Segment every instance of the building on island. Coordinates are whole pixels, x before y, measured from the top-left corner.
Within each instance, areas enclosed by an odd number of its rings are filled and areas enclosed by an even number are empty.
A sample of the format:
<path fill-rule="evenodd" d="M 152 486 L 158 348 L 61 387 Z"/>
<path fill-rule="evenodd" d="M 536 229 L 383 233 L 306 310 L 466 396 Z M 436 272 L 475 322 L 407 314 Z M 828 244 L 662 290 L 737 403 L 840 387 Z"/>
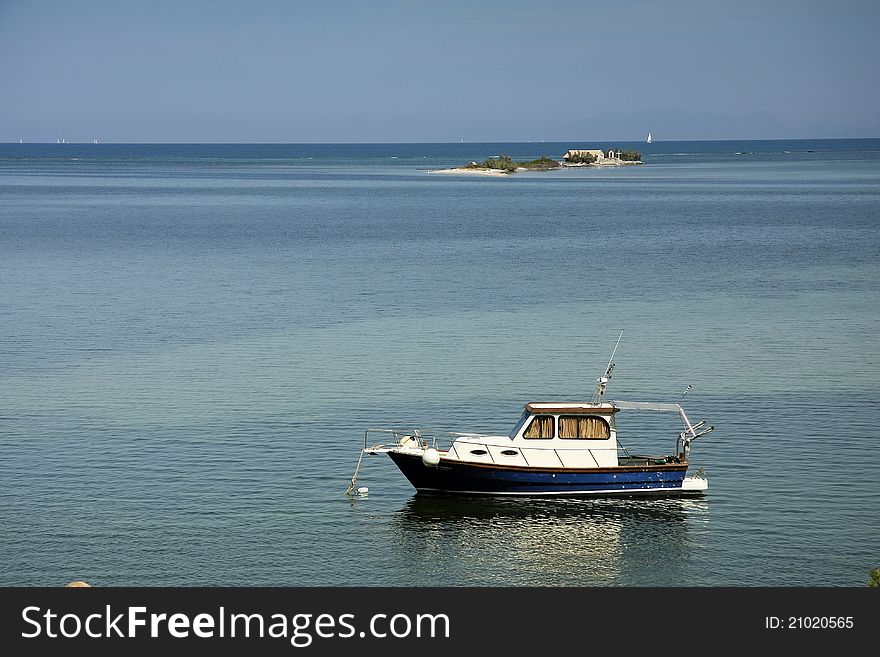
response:
<path fill-rule="evenodd" d="M 612 166 L 635 164 L 642 164 L 640 152 L 631 151 L 616 150 L 612 148 L 607 151 L 596 149 L 570 149 L 563 156 L 563 166 L 585 166 L 589 165 Z"/>

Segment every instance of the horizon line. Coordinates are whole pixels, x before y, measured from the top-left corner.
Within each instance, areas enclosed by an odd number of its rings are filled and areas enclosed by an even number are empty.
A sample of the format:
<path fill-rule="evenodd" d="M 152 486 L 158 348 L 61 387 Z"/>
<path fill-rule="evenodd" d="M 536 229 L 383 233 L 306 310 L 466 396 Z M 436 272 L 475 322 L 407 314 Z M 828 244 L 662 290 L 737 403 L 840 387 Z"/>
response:
<path fill-rule="evenodd" d="M 39 141 L 1 141 L 2 145 L 147 145 L 399 145 L 504 144 L 539 144 L 543 143 L 554 144 L 608 141 L 617 141 L 627 143 L 642 143 L 647 145 L 644 139 L 590 138 L 586 139 L 570 139 L 562 141 L 552 140 L 518 140 L 464 141 L 320 141 L 291 142 L 281 141 L 97 141 L 67 141 L 63 142 Z M 880 136 L 873 137 L 795 137 L 700 139 L 652 139 L 652 143 L 712 142 L 788 141 L 831 141 L 854 140 L 878 140 Z"/>

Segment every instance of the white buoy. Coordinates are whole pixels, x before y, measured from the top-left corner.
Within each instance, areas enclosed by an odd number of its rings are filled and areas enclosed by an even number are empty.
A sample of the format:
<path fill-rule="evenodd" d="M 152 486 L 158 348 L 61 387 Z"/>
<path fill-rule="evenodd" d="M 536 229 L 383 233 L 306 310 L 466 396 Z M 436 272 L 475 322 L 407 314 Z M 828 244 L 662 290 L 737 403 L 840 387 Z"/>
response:
<path fill-rule="evenodd" d="M 434 467 L 438 465 L 440 461 L 440 457 L 439 453 L 436 449 L 432 448 L 428 448 L 424 453 L 421 460 L 425 466 L 430 467 Z"/>
<path fill-rule="evenodd" d="M 357 488 L 357 493 L 360 495 L 365 495 L 369 492 L 369 488 L 365 486 L 364 486 Z"/>

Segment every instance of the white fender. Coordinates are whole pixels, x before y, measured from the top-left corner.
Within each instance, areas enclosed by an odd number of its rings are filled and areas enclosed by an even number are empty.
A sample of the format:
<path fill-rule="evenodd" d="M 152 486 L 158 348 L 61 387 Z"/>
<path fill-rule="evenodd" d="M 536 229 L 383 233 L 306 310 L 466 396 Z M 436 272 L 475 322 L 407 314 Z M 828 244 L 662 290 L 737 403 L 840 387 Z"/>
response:
<path fill-rule="evenodd" d="M 440 456 L 438 451 L 433 448 L 428 448 L 424 453 L 421 460 L 425 466 L 430 467 L 435 467 L 439 464 L 440 460 Z"/>

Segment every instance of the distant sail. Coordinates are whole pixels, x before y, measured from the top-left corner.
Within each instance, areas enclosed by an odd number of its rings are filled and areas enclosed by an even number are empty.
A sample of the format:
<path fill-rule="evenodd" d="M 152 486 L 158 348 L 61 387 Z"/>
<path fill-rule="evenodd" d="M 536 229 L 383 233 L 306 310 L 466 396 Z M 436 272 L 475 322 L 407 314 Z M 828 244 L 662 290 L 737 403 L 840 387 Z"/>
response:
<path fill-rule="evenodd" d="M 648 144 L 652 143 L 652 137 L 651 132 L 649 132 L 647 138 L 646 143 L 648 143 Z"/>

